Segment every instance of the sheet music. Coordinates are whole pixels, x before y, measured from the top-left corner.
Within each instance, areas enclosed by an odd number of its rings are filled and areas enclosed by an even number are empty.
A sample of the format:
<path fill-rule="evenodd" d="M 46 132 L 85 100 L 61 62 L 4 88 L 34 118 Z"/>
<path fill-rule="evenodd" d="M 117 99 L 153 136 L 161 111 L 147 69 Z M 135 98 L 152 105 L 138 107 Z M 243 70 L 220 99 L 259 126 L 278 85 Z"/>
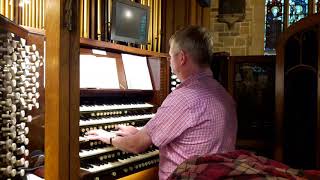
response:
<path fill-rule="evenodd" d="M 120 88 L 116 64 L 116 59 L 112 58 L 102 57 L 97 57 L 93 55 L 80 55 L 80 88 L 93 88 L 114 89 L 118 89 Z"/>
<path fill-rule="evenodd" d="M 147 63 L 147 61 L 146 57 L 137 56 L 133 55 L 126 54 L 122 54 L 122 58 L 126 77 L 128 88 L 129 89 L 151 90 L 153 89 L 152 87 L 152 83 Z"/>
<path fill-rule="evenodd" d="M 27 180 L 44 180 L 44 179 L 40 177 L 33 174 L 27 174 L 26 176 Z"/>

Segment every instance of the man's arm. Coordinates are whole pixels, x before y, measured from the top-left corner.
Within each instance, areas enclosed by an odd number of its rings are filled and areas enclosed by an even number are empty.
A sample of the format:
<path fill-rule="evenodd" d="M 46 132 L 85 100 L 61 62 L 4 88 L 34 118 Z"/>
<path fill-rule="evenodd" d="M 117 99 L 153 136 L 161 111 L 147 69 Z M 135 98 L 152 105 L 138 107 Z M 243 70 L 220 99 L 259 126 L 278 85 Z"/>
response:
<path fill-rule="evenodd" d="M 112 139 L 112 145 L 122 150 L 129 152 L 135 153 L 139 153 L 145 151 L 152 143 L 151 137 L 149 136 L 145 128 L 143 128 L 138 132 L 132 135 L 124 136 L 125 137 L 117 136 Z"/>

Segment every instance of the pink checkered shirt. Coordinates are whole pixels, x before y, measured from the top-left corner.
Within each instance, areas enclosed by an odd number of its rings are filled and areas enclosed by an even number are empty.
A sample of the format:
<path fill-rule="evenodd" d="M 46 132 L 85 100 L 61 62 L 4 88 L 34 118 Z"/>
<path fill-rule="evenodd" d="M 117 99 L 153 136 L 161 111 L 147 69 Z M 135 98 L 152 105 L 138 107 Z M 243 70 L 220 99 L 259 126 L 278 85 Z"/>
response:
<path fill-rule="evenodd" d="M 220 84 L 212 78 L 212 71 L 208 72 L 203 72 L 190 77 L 183 82 L 171 93 L 167 97 L 158 109 L 156 114 L 145 126 L 146 129 L 152 140 L 153 144 L 160 148 L 160 162 L 159 179 L 167 179 L 177 166 L 187 159 L 195 155 L 202 155 L 210 153 L 225 152 L 234 150 L 235 146 L 237 126 L 236 111 L 235 104 L 232 98 Z"/>

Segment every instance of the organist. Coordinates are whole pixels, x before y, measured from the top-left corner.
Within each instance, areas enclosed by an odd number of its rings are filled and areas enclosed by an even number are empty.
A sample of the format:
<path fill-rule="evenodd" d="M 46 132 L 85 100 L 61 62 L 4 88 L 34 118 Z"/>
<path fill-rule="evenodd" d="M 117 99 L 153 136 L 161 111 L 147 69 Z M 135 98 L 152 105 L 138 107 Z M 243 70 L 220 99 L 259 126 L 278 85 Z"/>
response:
<path fill-rule="evenodd" d="M 232 151 L 235 147 L 237 125 L 235 104 L 232 98 L 220 84 L 212 78 L 212 73 L 209 65 L 212 58 L 213 50 L 213 39 L 211 34 L 204 28 L 196 26 L 191 26 L 178 31 L 171 37 L 169 42 L 170 46 L 170 64 L 173 71 L 182 82 L 164 101 L 154 117 L 140 130 L 132 126 L 118 126 L 118 131 L 114 134 L 101 129 L 97 130 L 92 130 L 87 133 L 88 140 L 99 140 L 125 151 L 136 153 L 144 152 L 152 143 L 159 148 L 160 154 L 160 162 L 159 179 L 167 179 L 177 166 L 190 157 L 196 155 L 201 155 L 209 153 L 216 153 Z"/>

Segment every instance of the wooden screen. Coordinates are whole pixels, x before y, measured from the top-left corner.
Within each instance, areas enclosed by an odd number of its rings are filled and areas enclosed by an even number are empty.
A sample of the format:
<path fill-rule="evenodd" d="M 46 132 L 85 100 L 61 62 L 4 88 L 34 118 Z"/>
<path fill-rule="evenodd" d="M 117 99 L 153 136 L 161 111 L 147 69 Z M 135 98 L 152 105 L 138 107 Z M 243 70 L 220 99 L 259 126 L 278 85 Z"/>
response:
<path fill-rule="evenodd" d="M 312 15 L 304 19 L 289 27 L 287 32 L 283 34 L 277 47 L 276 80 L 276 144 L 275 154 L 277 159 L 295 168 L 314 169 L 320 167 L 320 145 L 319 141 L 320 137 L 319 129 L 320 125 L 319 114 L 319 59 L 319 47 L 319 29 L 320 19 L 318 15 Z"/>

